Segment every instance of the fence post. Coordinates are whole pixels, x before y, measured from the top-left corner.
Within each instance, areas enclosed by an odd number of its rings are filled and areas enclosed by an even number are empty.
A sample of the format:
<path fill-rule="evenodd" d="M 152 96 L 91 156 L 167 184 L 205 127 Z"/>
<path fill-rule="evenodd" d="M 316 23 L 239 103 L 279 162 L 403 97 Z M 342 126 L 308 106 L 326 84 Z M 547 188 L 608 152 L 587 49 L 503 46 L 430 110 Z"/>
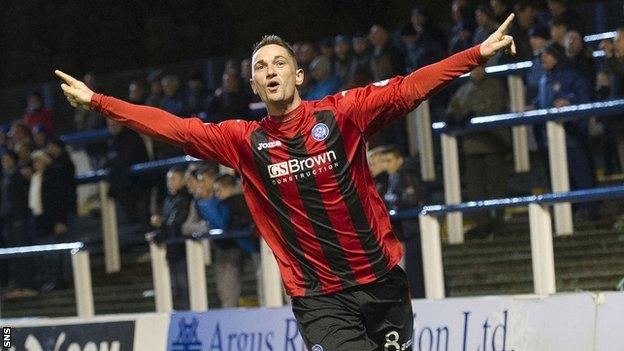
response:
<path fill-rule="evenodd" d="M 202 242 L 198 240 L 189 239 L 185 240 L 186 250 L 186 262 L 187 266 L 189 298 L 191 311 L 206 311 L 208 307 L 207 289 L 203 247 Z"/>
<path fill-rule="evenodd" d="M 211 245 L 210 240 L 206 238 L 201 238 L 200 241 L 202 246 L 203 256 L 203 261 L 205 265 L 210 265 L 212 264 Z"/>
<path fill-rule="evenodd" d="M 535 294 L 552 294 L 556 292 L 556 288 L 554 258 L 552 232 L 551 225 L 551 216 L 548 208 L 539 204 L 529 204 L 529 215 L 531 244 L 534 290 Z"/>
<path fill-rule="evenodd" d="M 261 263 L 262 289 L 264 289 L 263 296 L 265 303 L 265 307 L 280 307 L 284 305 L 283 298 L 281 280 L 276 260 L 272 252 L 264 240 L 261 238 L 261 250 L 260 255 Z"/>
<path fill-rule="evenodd" d="M 80 250 L 74 249 L 71 253 L 72 266 L 76 301 L 77 313 L 78 317 L 92 317 L 94 314 L 94 306 L 89 258 L 89 252 L 85 250 Z"/>
<path fill-rule="evenodd" d="M 425 296 L 429 299 L 445 297 L 442 253 L 440 235 L 440 229 L 438 221 L 436 217 L 429 215 L 421 215 L 419 218 L 424 277 L 425 285 Z"/>
<path fill-rule="evenodd" d="M 169 268 L 166 259 L 166 246 L 157 244 L 153 242 L 150 243 L 151 264 L 152 268 L 154 289 L 155 296 L 156 312 L 171 312 L 173 308 L 173 304 L 171 286 L 171 281 Z"/>
<path fill-rule="evenodd" d="M 566 192 L 570 191 L 565 131 L 563 123 L 550 121 L 546 123 L 547 129 L 549 152 L 549 158 L 552 192 Z M 555 231 L 556 235 L 568 235 L 573 233 L 572 208 L 570 203 L 556 203 L 554 207 Z"/>
<path fill-rule="evenodd" d="M 461 203 L 460 173 L 457 141 L 455 136 L 446 134 L 441 134 L 441 140 L 443 167 L 444 187 L 446 204 L 457 204 Z M 454 244 L 463 243 L 464 239 L 463 224 L 463 216 L 461 212 L 454 212 L 446 215 L 447 221 L 449 243 Z"/>
<path fill-rule="evenodd" d="M 109 183 L 105 181 L 99 181 L 99 192 L 101 207 L 103 238 L 105 261 L 105 269 L 107 273 L 111 273 L 120 271 L 121 262 L 120 261 L 120 257 L 117 222 L 116 209 L 116 205 L 114 200 L 108 196 Z"/>
<path fill-rule="evenodd" d="M 430 112 L 430 108 L 428 100 L 425 100 L 418 106 L 416 110 L 409 114 L 415 114 L 415 118 L 417 134 L 417 138 L 421 172 L 421 177 L 423 181 L 435 181 L 434 153 L 432 136 Z"/>
<path fill-rule="evenodd" d="M 512 129 L 512 135 L 514 155 L 514 160 L 515 170 L 517 173 L 524 172 L 528 172 L 530 169 L 529 150 L 528 143 L 528 131 L 527 126 L 514 126 Z M 521 76 L 510 75 L 507 77 L 510 99 L 510 107 L 512 112 L 520 112 L 524 111 L 525 101 L 524 85 Z"/>

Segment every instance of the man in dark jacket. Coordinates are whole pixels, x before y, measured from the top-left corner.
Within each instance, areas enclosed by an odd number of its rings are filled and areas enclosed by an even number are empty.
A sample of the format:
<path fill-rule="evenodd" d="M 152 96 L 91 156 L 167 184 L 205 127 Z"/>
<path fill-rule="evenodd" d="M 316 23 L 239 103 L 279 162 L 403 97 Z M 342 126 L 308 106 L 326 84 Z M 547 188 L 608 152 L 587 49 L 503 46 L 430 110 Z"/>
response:
<path fill-rule="evenodd" d="M 591 92 L 590 85 L 582 74 L 567 64 L 565 50 L 562 46 L 553 43 L 547 46 L 541 56 L 543 67 L 545 71 L 540 80 L 538 94 L 534 105 L 539 108 L 561 107 L 584 103 L 590 100 Z M 589 145 L 589 125 L 587 119 L 565 122 L 567 156 L 571 190 L 593 188 L 596 184 L 594 166 Z M 575 204 L 575 214 L 576 218 L 585 217 L 595 217 L 597 213 L 597 206 L 593 203 Z M 543 139 L 544 144 L 548 141 Z"/>
<path fill-rule="evenodd" d="M 381 152 L 385 170 L 388 175 L 387 189 L 382 196 L 387 207 L 391 214 L 395 211 L 423 205 L 425 196 L 416 167 L 408 167 L 400 150 L 396 147 L 389 146 Z M 420 236 L 418 219 L 409 219 L 393 223 L 394 230 L 405 246 L 405 267 L 413 298 L 424 298 L 425 294 L 424 287 L 424 278 Z"/>
<path fill-rule="evenodd" d="M 160 213 L 152 216 L 151 223 L 156 230 L 146 235 L 147 240 L 153 240 L 157 243 L 167 245 L 167 258 L 169 265 L 172 281 L 173 296 L 178 304 L 180 310 L 185 310 L 189 309 L 189 304 L 186 259 L 184 237 L 181 229 L 183 224 L 188 216 L 191 198 L 185 186 L 185 174 L 186 170 L 184 166 L 175 166 L 170 169 L 167 174 L 167 181 L 168 195 L 165 199 Z"/>
<path fill-rule="evenodd" d="M 51 157 L 53 161 L 49 169 L 56 174 L 60 179 L 59 183 L 62 187 L 58 191 L 59 197 L 59 202 L 67 206 L 67 211 L 70 218 L 68 222 L 71 222 L 71 217 L 77 213 L 77 185 L 75 179 L 75 166 L 68 153 L 65 148 L 65 144 L 59 139 L 54 138 L 50 140 L 46 147 L 46 151 Z"/>
<path fill-rule="evenodd" d="M 26 226 L 29 214 L 28 201 L 29 181 L 21 175 L 17 165 L 17 155 L 12 151 L 3 151 L 2 156 L 2 177 L 0 195 L 0 218 L 2 222 L 2 231 L 4 244 L 8 247 L 28 246 L 34 244 L 27 234 Z M 25 257 L 8 260 L 9 284 L 11 290 L 3 297 L 8 298 L 33 296 L 37 294 L 32 277 L 32 258 Z"/>
<path fill-rule="evenodd" d="M 144 231 L 147 230 L 147 223 L 149 215 L 149 198 L 150 182 L 142 181 L 132 178 L 128 172 L 129 167 L 135 164 L 149 161 L 147 151 L 143 140 L 138 133 L 112 120 L 107 120 L 108 128 L 112 135 L 108 140 L 108 152 L 103 166 L 110 170 L 108 178 L 110 185 L 108 195 L 114 199 L 121 205 L 123 209 L 122 213 L 126 213 L 126 222 L 131 223 L 137 222 L 144 227 Z"/>

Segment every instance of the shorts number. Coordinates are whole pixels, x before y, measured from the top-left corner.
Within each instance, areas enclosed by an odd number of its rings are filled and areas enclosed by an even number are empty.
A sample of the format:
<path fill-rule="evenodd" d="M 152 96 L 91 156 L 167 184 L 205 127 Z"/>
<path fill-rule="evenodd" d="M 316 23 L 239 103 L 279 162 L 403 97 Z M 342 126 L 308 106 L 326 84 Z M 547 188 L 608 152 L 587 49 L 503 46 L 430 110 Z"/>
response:
<path fill-rule="evenodd" d="M 385 336 L 386 343 L 384 345 L 384 351 L 400 351 L 401 348 L 399 342 L 398 344 L 399 338 L 399 333 L 396 331 L 392 331 L 388 333 Z"/>

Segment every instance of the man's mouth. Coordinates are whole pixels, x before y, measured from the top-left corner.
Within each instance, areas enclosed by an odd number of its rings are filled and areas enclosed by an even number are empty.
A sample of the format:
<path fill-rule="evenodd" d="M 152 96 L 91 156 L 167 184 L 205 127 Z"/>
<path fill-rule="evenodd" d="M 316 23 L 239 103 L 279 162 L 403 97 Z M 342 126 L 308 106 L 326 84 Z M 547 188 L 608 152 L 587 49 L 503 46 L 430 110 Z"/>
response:
<path fill-rule="evenodd" d="M 276 92 L 278 90 L 280 83 L 276 81 L 272 81 L 267 84 L 268 91 L 269 90 L 271 92 Z"/>

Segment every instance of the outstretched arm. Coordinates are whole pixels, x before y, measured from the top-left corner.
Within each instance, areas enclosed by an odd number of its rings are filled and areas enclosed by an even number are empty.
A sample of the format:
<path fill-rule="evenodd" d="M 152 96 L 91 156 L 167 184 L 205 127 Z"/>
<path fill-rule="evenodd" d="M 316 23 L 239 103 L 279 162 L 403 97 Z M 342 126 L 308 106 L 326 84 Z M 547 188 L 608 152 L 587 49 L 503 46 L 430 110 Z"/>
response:
<path fill-rule="evenodd" d="M 226 121 L 219 124 L 205 123 L 196 118 L 181 118 L 162 110 L 152 107 L 132 104 L 112 97 L 94 93 L 82 82 L 58 70 L 54 72 L 65 82 L 60 86 L 72 106 L 84 109 L 97 111 L 107 117 L 117 121 L 138 132 L 183 147 L 187 153 L 198 158 L 215 160 L 234 169 L 238 169 L 238 161 L 237 146 L 242 139 L 246 123 L 242 121 Z"/>
<path fill-rule="evenodd" d="M 513 38 L 505 34 L 515 15 L 511 14 L 501 26 L 481 44 L 470 49 L 458 53 L 438 62 L 422 68 L 404 77 L 396 77 L 386 81 L 374 83 L 365 87 L 342 93 L 342 97 L 336 96 L 340 100 L 344 100 L 342 104 L 344 110 L 349 110 L 351 116 L 360 129 L 367 134 L 372 134 L 395 118 L 406 114 L 417 106 L 421 102 L 429 98 L 451 81 L 484 63 L 500 51 L 509 50 L 511 54 L 515 54 L 516 50 Z M 339 100 L 338 105 L 342 105 Z"/>

